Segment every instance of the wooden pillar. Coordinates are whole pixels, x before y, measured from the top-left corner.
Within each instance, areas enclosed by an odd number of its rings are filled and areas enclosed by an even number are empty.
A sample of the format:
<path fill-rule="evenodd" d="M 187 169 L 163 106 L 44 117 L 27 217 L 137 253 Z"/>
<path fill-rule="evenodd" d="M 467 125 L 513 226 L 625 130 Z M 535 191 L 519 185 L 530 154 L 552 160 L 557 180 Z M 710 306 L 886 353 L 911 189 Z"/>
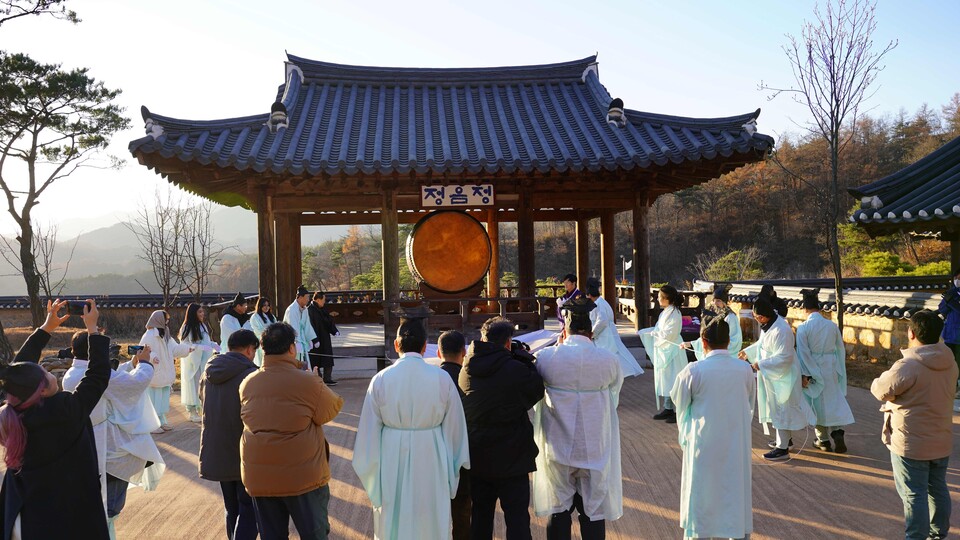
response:
<path fill-rule="evenodd" d="M 291 240 L 290 240 L 292 252 L 291 259 L 293 263 L 291 267 L 291 277 L 290 281 L 292 288 L 290 292 L 291 298 L 298 286 L 303 283 L 302 248 L 302 238 L 301 221 L 302 213 L 290 214 L 290 232 Z"/>
<path fill-rule="evenodd" d="M 274 216 L 272 206 L 272 197 L 262 188 L 257 188 L 256 197 L 256 202 L 258 222 L 258 255 L 259 293 L 273 299 L 275 306 L 286 305 L 282 302 L 291 300 L 282 300 L 277 298 L 276 257 L 274 226 Z"/>
<path fill-rule="evenodd" d="M 488 274 L 488 297 L 496 298 L 500 296 L 500 283 L 499 278 L 500 274 L 499 265 L 499 220 L 498 211 L 495 207 L 488 210 L 487 221 L 487 231 L 491 246 L 491 262 Z"/>
<path fill-rule="evenodd" d="M 579 219 L 576 223 L 576 272 L 578 277 L 578 281 L 581 287 L 585 286 L 586 280 L 589 275 L 589 219 Z"/>
<path fill-rule="evenodd" d="M 648 218 L 650 202 L 646 193 L 638 191 L 635 197 L 633 213 L 633 244 L 634 294 L 637 312 L 636 328 L 640 329 L 649 325 L 649 314 L 651 302 L 650 288 L 651 284 L 649 263 L 650 255 Z"/>
<path fill-rule="evenodd" d="M 602 295 L 607 302 L 611 304 L 617 301 L 616 292 L 616 279 L 617 267 L 615 259 L 614 219 L 615 215 L 613 210 L 603 210 L 600 217 L 601 231 L 601 269 Z"/>
<path fill-rule="evenodd" d="M 290 234 L 290 214 L 281 212 L 276 214 L 274 219 L 276 238 L 276 267 L 277 297 L 273 301 L 278 305 L 284 305 L 293 299 L 296 285 L 291 285 L 291 266 L 298 261 L 293 260 L 292 246 Z"/>
<path fill-rule="evenodd" d="M 530 210 L 531 202 L 529 194 L 522 192 L 518 201 L 517 214 L 518 256 L 519 290 L 519 297 L 532 297 L 535 293 L 535 252 L 534 223 L 532 214 Z M 527 304 L 521 302 L 522 307 Z"/>
<path fill-rule="evenodd" d="M 381 215 L 383 299 L 384 333 L 385 358 L 396 358 L 396 352 L 393 345 L 399 321 L 392 315 L 391 310 L 398 307 L 393 303 L 399 301 L 398 219 L 395 187 L 384 187 L 382 198 Z M 378 360 L 378 370 L 384 368 L 387 362 Z"/>

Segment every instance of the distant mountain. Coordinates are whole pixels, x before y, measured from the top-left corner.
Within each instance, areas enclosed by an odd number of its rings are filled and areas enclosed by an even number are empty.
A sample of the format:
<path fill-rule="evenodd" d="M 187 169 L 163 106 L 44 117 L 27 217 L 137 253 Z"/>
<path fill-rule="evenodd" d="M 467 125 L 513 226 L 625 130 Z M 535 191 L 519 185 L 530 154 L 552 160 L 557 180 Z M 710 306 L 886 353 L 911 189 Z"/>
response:
<path fill-rule="evenodd" d="M 149 266 L 138 257 L 141 249 L 134 234 L 121 222 L 115 222 L 70 238 L 64 238 L 63 231 L 56 252 L 59 265 L 65 260 L 76 241 L 76 247 L 67 276 L 68 283 L 72 280 L 84 285 L 109 286 L 111 294 L 144 292 L 136 283 L 134 276 L 149 288 Z M 257 254 L 257 218 L 255 213 L 242 208 L 229 207 L 215 210 L 212 217 L 216 239 L 224 246 L 236 247 L 239 252 L 231 251 L 227 256 L 231 258 Z M 316 245 L 328 240 L 334 240 L 347 235 L 348 226 L 309 226 L 302 229 L 301 237 L 303 246 Z M 17 295 L 26 294 L 24 284 L 21 276 L 0 275 L 0 295 Z M 109 223 L 109 218 L 102 216 L 83 223 Z M 68 285 L 68 289 L 73 293 L 92 293 L 101 291 L 80 291 Z M 76 230 L 83 222 L 69 223 L 69 229 Z M 3 268 L 0 274 L 11 274 L 13 269 Z"/>

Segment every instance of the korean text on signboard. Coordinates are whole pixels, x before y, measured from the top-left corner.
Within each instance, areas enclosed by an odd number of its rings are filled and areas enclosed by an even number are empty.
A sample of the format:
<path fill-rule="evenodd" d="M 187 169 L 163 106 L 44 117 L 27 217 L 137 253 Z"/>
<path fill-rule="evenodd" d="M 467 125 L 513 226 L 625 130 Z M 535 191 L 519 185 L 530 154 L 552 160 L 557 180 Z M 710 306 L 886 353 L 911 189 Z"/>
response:
<path fill-rule="evenodd" d="M 494 204 L 494 189 L 492 184 L 481 184 L 464 186 L 447 185 L 421 186 L 421 206 L 425 208 L 490 206 Z"/>

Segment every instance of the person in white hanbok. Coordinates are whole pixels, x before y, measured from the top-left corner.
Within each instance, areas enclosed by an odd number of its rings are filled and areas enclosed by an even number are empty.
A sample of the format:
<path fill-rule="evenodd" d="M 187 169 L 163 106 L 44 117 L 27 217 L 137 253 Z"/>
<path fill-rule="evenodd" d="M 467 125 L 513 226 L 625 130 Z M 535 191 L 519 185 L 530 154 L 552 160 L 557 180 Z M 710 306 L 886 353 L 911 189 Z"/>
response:
<path fill-rule="evenodd" d="M 399 326 L 395 347 L 400 356 L 398 361 L 372 378 L 365 397 L 353 450 L 353 466 L 372 504 L 374 517 L 374 537 L 378 539 L 409 540 L 451 538 L 451 500 L 457 494 L 460 468 L 470 468 L 467 428 L 458 390 L 448 374 L 438 367 L 426 363 L 422 356 L 427 341 L 426 330 L 420 320 L 403 320 Z"/>
<path fill-rule="evenodd" d="M 660 405 L 660 399 L 663 398 L 663 409 L 652 417 L 656 420 L 663 420 L 667 423 L 676 423 L 676 417 L 673 403 L 669 395 L 678 374 L 687 364 L 686 354 L 682 346 L 681 330 L 682 326 L 682 316 L 679 308 L 682 302 L 682 297 L 676 288 L 666 284 L 659 291 L 658 300 L 662 310 L 654 327 L 642 329 L 638 332 L 646 352 L 650 357 L 654 367 L 654 386 L 658 409 Z"/>
<path fill-rule="evenodd" d="M 189 303 L 179 334 L 181 344 L 188 344 L 193 347 L 193 351 L 181 359 L 180 369 L 181 373 L 181 403 L 185 408 L 192 423 L 201 423 L 201 403 L 199 397 L 199 389 L 200 381 L 207 362 L 214 354 L 219 352 L 220 347 L 211 340 L 209 329 L 206 320 L 207 312 L 205 308 L 197 303 Z"/>
<path fill-rule="evenodd" d="M 242 293 L 238 292 L 231 304 L 225 311 L 220 321 L 220 350 L 224 351 L 228 350 L 228 341 L 231 334 L 241 329 L 251 329 L 249 321 L 251 315 L 247 314 L 247 302 Z"/>
<path fill-rule="evenodd" d="M 612 307 L 600 294 L 600 282 L 595 278 L 589 278 L 587 282 L 586 293 L 596 306 L 590 313 L 590 318 L 592 325 L 592 339 L 597 346 L 617 356 L 620 362 L 622 372 L 624 377 L 637 376 L 645 372 L 621 340 L 616 326 L 614 313 Z"/>
<path fill-rule="evenodd" d="M 781 460 L 788 459 L 792 431 L 803 430 L 816 423 L 816 417 L 803 395 L 800 368 L 794 347 L 795 341 L 793 332 L 786 320 L 776 312 L 772 304 L 764 299 L 757 299 L 753 306 L 754 316 L 761 326 L 761 334 L 759 340 L 739 353 L 738 358 L 749 360 L 758 375 L 757 401 L 760 421 L 764 429 L 764 433 L 769 435 L 769 423 L 776 429 L 776 440 L 768 444 L 773 450 L 763 455 L 766 460 Z"/>
<path fill-rule="evenodd" d="M 263 333 L 268 325 L 279 322 L 272 310 L 272 302 L 267 298 L 261 295 L 257 301 L 255 311 L 249 320 L 250 328 L 257 336 L 258 340 L 262 338 Z M 258 367 L 262 366 L 264 354 L 262 348 L 257 348 L 255 357 L 253 361 Z"/>
<path fill-rule="evenodd" d="M 809 290 L 803 292 L 803 307 L 807 315 L 807 320 L 798 326 L 796 332 L 797 353 L 803 379 L 803 392 L 817 418 L 815 447 L 827 452 L 846 453 L 843 426 L 854 424 L 854 417 L 845 396 L 847 391 L 846 352 L 841 332 L 836 324 L 821 315 L 817 289 Z"/>
<path fill-rule="evenodd" d="M 314 366 L 310 361 L 308 352 L 313 348 L 313 343 L 317 337 L 310 321 L 307 309 L 310 299 L 310 292 L 301 284 L 297 291 L 296 299 L 285 310 L 283 321 L 293 327 L 297 334 L 296 346 L 298 359 L 309 371 Z"/>
<path fill-rule="evenodd" d="M 730 339 L 730 328 L 725 319 L 719 317 L 704 320 L 700 339 L 706 352 L 703 359 L 689 364 L 680 373 L 671 392 L 678 416 L 679 444 L 683 453 L 681 481 L 680 522 L 685 538 L 746 538 L 752 531 L 751 425 L 756 391 L 755 376 L 749 364 L 732 356 L 726 348 Z"/>
<path fill-rule="evenodd" d="M 739 320 L 739 315 L 729 308 L 728 303 L 728 292 L 726 288 L 721 286 L 716 288 L 713 294 L 713 306 L 717 314 L 722 316 L 730 329 L 729 336 L 729 344 L 727 348 L 727 352 L 732 355 L 737 355 L 742 347 L 742 332 Z M 698 360 L 702 360 L 705 356 L 706 352 L 703 346 L 702 340 L 698 339 L 691 342 L 684 343 L 684 347 L 693 350 L 695 355 Z"/>
<path fill-rule="evenodd" d="M 544 381 L 545 398 L 536 404 L 534 410 L 534 436 L 540 451 L 536 460 L 537 468 L 533 475 L 533 505 L 537 516 L 550 516 L 547 526 L 547 540 L 570 538 L 573 510 L 577 509 L 581 536 L 584 540 L 603 539 L 605 534 L 605 522 L 619 519 L 623 513 L 620 436 L 617 409 L 623 378 L 620 361 L 614 354 L 595 345 L 591 339 L 591 324 L 589 315 L 595 304 L 589 299 L 572 299 L 565 304 L 565 340 L 556 346 L 543 349 L 537 355 L 537 369 Z"/>
<path fill-rule="evenodd" d="M 191 353 L 194 348 L 189 344 L 180 344 L 173 337 L 167 325 L 169 321 L 169 316 L 164 310 L 157 310 L 152 313 L 146 324 L 146 331 L 141 338 L 140 345 L 151 347 L 151 362 L 154 366 L 154 372 L 148 390 L 148 394 L 161 424 L 153 433 L 158 434 L 172 429 L 167 420 L 167 413 L 170 408 L 170 399 L 171 389 L 176 377 L 175 358 L 181 358 Z"/>
<path fill-rule="evenodd" d="M 101 483 L 111 538 L 115 538 L 114 521 L 124 507 L 129 484 L 140 486 L 147 492 L 155 489 L 165 469 L 164 461 L 150 433 L 160 426 L 160 422 L 146 394 L 146 390 L 153 376 L 154 367 L 151 361 L 151 352 L 148 345 L 130 361 L 120 365 L 117 369 L 112 371 L 108 387 L 91 416 L 91 421 L 100 420 L 94 427 Z M 64 374 L 63 385 L 64 391 L 73 392 L 78 386 L 86 372 L 88 363 L 83 352 L 86 347 L 86 332 L 75 334 L 72 348 L 76 357 L 71 368 Z"/>

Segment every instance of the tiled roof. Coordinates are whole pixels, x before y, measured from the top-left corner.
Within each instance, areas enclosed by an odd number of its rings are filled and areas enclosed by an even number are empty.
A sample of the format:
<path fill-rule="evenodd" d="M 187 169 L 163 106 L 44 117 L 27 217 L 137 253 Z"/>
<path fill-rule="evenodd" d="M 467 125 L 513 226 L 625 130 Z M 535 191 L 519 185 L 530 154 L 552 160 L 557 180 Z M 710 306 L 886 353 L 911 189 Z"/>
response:
<path fill-rule="evenodd" d="M 212 121 L 179 120 L 141 109 L 149 135 L 131 142 L 128 149 L 143 163 L 153 167 L 152 156 L 226 168 L 302 176 L 410 173 L 486 174 L 524 172 L 626 170 L 745 155 L 742 161 L 755 161 L 773 146 L 773 138 L 755 132 L 759 110 L 733 117 L 709 119 L 685 118 L 626 110 L 623 128 L 608 124 L 606 117 L 612 98 L 600 82 L 595 56 L 565 63 L 531 66 L 463 69 L 427 69 L 350 66 L 314 61 L 288 55 L 285 84 L 280 87 L 277 100 L 286 108 L 288 125 L 273 134 L 266 126 L 271 114 Z"/>
<path fill-rule="evenodd" d="M 861 207 L 851 217 L 849 221 L 859 223 L 868 229 L 899 225 L 904 228 L 938 229 L 951 222 L 955 226 L 960 220 L 960 136 L 920 160 L 889 176 L 861 187 L 850 189 L 850 194 L 861 199 Z"/>

